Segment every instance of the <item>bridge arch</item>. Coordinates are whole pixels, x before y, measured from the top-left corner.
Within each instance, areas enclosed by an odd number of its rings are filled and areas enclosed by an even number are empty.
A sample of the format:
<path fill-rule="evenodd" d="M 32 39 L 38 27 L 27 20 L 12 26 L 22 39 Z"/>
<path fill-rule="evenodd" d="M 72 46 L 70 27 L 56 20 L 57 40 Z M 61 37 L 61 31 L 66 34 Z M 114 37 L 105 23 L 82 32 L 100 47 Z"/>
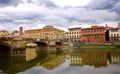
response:
<path fill-rule="evenodd" d="M 35 43 L 39 46 L 45 46 L 45 48 L 48 44 L 44 42 L 39 42 L 41 41 L 37 42 L 33 42 Z"/>
<path fill-rule="evenodd" d="M 55 42 L 56 46 L 59 46 L 60 45 L 61 47 L 62 43 L 63 42 Z"/>
<path fill-rule="evenodd" d="M 11 56 L 11 47 L 8 43 L 2 42 L 0 42 L 0 56 Z"/>

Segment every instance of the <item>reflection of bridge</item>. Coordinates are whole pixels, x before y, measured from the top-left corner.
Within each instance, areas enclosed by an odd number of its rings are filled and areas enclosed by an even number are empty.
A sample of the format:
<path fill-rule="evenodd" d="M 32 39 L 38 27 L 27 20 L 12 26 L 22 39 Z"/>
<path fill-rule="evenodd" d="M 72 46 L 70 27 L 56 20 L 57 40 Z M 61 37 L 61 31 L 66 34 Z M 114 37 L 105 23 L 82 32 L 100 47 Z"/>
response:
<path fill-rule="evenodd" d="M 63 42 L 61 41 L 51 40 L 47 40 L 43 39 L 45 40 L 30 39 L 23 39 L 17 38 L 15 39 L 1 39 L 0 42 L 0 56 L 7 56 L 5 55 L 10 56 L 14 55 L 13 54 L 13 51 L 17 49 L 25 49 L 26 44 L 31 42 L 34 43 L 35 43 L 39 46 L 47 46 L 45 47 L 50 46 L 62 45 Z"/>

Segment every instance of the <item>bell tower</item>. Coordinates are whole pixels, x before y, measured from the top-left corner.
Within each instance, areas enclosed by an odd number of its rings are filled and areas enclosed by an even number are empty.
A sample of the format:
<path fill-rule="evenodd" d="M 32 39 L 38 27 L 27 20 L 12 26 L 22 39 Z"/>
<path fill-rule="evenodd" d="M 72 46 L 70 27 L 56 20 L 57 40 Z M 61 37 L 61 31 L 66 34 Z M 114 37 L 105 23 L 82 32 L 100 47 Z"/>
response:
<path fill-rule="evenodd" d="M 19 32 L 21 36 L 23 33 L 23 27 L 19 27 Z"/>
<path fill-rule="evenodd" d="M 118 22 L 118 27 L 120 30 L 120 22 Z"/>

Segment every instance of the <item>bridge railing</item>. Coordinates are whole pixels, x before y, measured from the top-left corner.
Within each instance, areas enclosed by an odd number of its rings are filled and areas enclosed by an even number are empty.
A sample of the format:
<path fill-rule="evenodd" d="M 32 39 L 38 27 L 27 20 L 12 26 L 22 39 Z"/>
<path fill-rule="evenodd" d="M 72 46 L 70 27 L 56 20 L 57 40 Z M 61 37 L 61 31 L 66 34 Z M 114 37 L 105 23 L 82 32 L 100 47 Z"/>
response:
<path fill-rule="evenodd" d="M 9 37 L 0 37 L 0 41 L 6 41 L 13 40 L 13 38 Z"/>

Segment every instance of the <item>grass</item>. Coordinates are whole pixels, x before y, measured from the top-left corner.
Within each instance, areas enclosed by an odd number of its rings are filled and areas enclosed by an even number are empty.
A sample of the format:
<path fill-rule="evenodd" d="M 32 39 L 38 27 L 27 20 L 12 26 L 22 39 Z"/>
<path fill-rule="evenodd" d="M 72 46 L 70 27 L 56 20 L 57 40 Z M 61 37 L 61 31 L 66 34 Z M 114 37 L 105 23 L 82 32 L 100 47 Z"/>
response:
<path fill-rule="evenodd" d="M 72 46 L 73 49 L 82 48 L 82 49 L 87 48 L 88 48 L 91 49 L 89 48 L 95 49 L 93 48 L 102 49 L 112 49 L 113 48 L 120 49 L 120 44 L 82 44 L 78 45 Z"/>

